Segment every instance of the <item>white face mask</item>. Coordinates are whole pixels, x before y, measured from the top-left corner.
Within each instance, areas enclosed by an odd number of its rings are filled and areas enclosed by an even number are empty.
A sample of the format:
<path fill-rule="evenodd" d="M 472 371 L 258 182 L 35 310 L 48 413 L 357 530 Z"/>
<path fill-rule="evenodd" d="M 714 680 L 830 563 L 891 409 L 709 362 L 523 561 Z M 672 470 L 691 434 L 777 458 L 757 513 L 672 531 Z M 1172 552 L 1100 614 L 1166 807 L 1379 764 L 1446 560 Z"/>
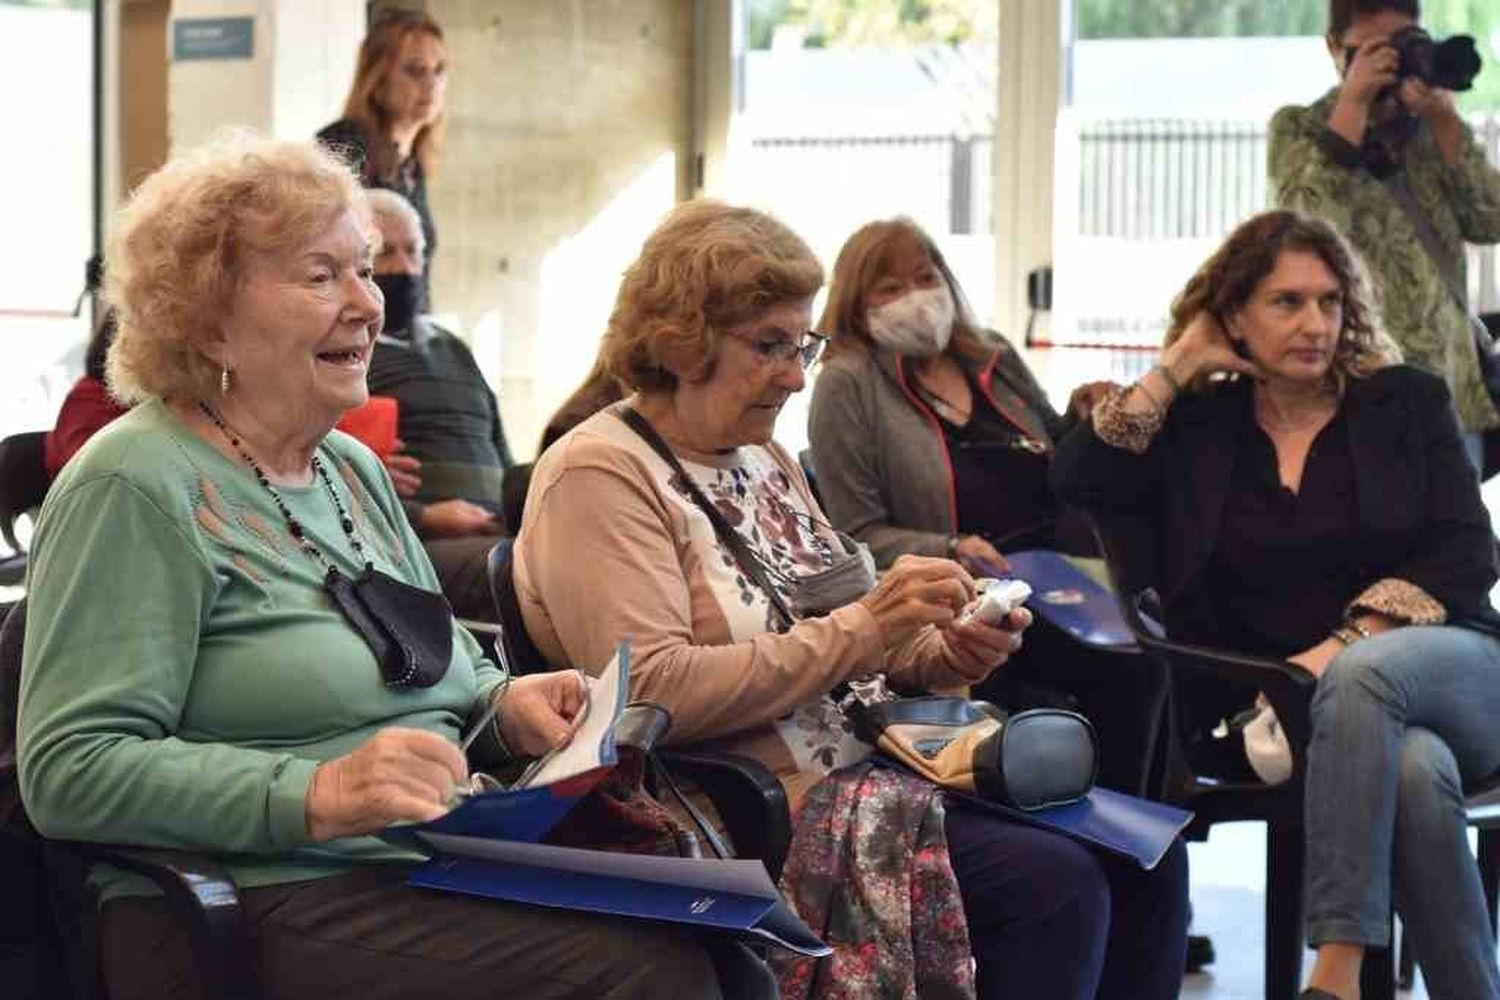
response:
<path fill-rule="evenodd" d="M 937 355 L 945 349 L 951 338 L 955 314 L 954 301 L 946 285 L 940 283 L 930 288 L 917 288 L 882 306 L 868 311 L 866 319 L 870 335 L 876 343 L 899 354 L 922 356 Z"/>

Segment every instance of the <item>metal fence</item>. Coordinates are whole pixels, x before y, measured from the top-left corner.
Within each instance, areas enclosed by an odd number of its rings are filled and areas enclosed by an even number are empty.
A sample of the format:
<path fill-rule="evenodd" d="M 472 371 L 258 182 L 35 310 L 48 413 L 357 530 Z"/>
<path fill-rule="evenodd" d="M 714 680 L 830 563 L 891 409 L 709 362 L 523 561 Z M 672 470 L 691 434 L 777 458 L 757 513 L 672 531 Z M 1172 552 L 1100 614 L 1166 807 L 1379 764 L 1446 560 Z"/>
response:
<path fill-rule="evenodd" d="M 1270 205 L 1266 174 L 1267 128 L 1264 121 L 1140 120 L 1084 120 L 1077 130 L 1076 231 L 1080 238 L 1106 238 L 1149 243 L 1188 239 L 1219 239 L 1242 219 Z M 1471 293 L 1480 309 L 1500 309 L 1500 268 L 1494 246 L 1470 248 Z M 1470 119 L 1476 135 L 1492 163 L 1500 165 L 1500 113 Z"/>
<path fill-rule="evenodd" d="M 1087 271 L 1090 283 L 1088 301 L 1067 307 L 1068 283 L 1059 284 L 1059 304 L 1070 316 L 1051 331 L 1054 343 L 1108 343 L 1117 347 L 1158 342 L 1167 300 L 1195 261 L 1244 218 L 1270 205 L 1266 176 L 1267 128 L 1264 120 L 1098 119 L 1074 118 L 1060 135 L 1058 263 Z M 988 136 L 916 134 L 869 136 L 764 137 L 753 138 L 745 172 L 749 196 L 832 246 L 860 223 L 900 212 L 911 216 L 939 237 L 992 233 L 992 139 Z M 1500 262 L 1493 246 L 1471 250 L 1470 271 L 1472 299 L 1481 310 L 1500 310 Z M 1472 119 L 1472 124 L 1492 163 L 1500 164 L 1500 113 Z M 978 262 L 964 282 L 977 299 L 990 300 L 992 275 Z M 1173 279 L 1158 288 L 1157 275 Z"/>
<path fill-rule="evenodd" d="M 750 141 L 750 160 L 744 173 L 755 197 L 776 207 L 788 220 L 835 215 L 859 223 L 900 211 L 935 232 L 964 235 L 992 232 L 992 137 L 986 136 L 919 134 L 887 136 L 758 137 Z"/>
<path fill-rule="evenodd" d="M 1226 233 L 1241 219 L 1267 204 L 1265 168 L 1267 139 L 1263 122 L 1207 122 L 1162 119 L 1158 120 L 1105 120 L 1086 123 L 1078 132 L 1078 235 L 1148 241 L 1215 236 Z"/>

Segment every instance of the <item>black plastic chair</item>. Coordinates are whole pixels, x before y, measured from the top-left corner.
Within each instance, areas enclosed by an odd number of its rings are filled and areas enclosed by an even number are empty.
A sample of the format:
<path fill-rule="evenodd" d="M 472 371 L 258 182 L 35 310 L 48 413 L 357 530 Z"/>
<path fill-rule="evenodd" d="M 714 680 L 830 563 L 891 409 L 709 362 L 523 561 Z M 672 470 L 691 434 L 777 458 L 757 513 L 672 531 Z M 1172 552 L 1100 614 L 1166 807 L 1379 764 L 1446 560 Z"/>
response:
<path fill-rule="evenodd" d="M 1486 481 L 1500 472 L 1500 429 L 1493 429 L 1483 433 L 1482 438 L 1483 448 L 1481 482 Z M 1492 337 L 1500 339 L 1500 311 L 1481 314 L 1480 319 Z"/>
<path fill-rule="evenodd" d="M 1166 666 L 1174 691 L 1184 677 L 1206 677 L 1262 691 L 1275 709 L 1293 754 L 1293 775 L 1288 781 L 1272 787 L 1257 781 L 1225 780 L 1197 774 L 1187 760 L 1181 704 L 1171 706 L 1158 796 L 1196 812 L 1184 835 L 1189 839 L 1205 839 L 1214 823 L 1250 820 L 1267 823 L 1265 934 L 1265 980 L 1267 1000 L 1288 1000 L 1296 995 L 1303 952 L 1303 878 L 1304 866 L 1303 799 L 1311 699 L 1317 683 L 1312 674 L 1286 661 L 1238 655 L 1224 650 L 1171 641 L 1164 631 L 1158 597 L 1150 586 L 1152 531 L 1144 520 L 1114 515 L 1095 519 L 1098 533 L 1127 621 L 1142 647 Z M 1467 822 L 1479 830 L 1478 864 L 1492 927 L 1500 910 L 1500 775 L 1467 790 Z M 1398 981 L 1395 954 L 1391 949 L 1369 949 L 1362 972 L 1362 996 L 1367 1000 L 1392 1000 Z M 1399 980 L 1410 985 L 1411 956 L 1403 947 Z"/>
<path fill-rule="evenodd" d="M 823 501 L 819 487 L 813 462 L 811 449 L 805 449 L 798 454 L 799 463 L 813 496 L 819 507 L 823 507 Z"/>
<path fill-rule="evenodd" d="M 44 462 L 45 431 L 15 434 L 0 440 L 0 533 L 9 549 L 0 559 L 0 586 L 15 586 L 23 580 L 26 567 L 26 551 L 17 538 L 15 524 L 20 517 L 41 505 L 49 485 Z"/>
<path fill-rule="evenodd" d="M 1255 821 L 1267 824 L 1264 984 L 1266 1000 L 1293 1000 L 1299 990 L 1304 946 L 1303 889 L 1305 855 L 1303 829 L 1303 781 L 1310 724 L 1309 713 L 1316 677 L 1295 664 L 1174 641 L 1167 636 L 1154 584 L 1154 534 L 1144 518 L 1110 515 L 1096 517 L 1096 531 L 1126 620 L 1141 647 L 1165 667 L 1169 683 L 1168 734 L 1163 743 L 1156 797 L 1195 812 L 1184 836 L 1190 840 L 1205 840 L 1216 823 Z M 1187 736 L 1194 728 L 1186 717 L 1181 690 L 1187 679 L 1215 681 L 1263 692 L 1277 714 L 1293 752 L 1292 778 L 1274 787 L 1255 780 L 1225 779 L 1197 773 L 1189 760 Z M 1391 1000 L 1395 994 L 1394 956 L 1388 948 L 1368 951 L 1362 975 L 1362 996 L 1367 1000 Z"/>
<path fill-rule="evenodd" d="M 41 968 L 38 997 L 54 998 L 70 995 L 81 1000 L 106 997 L 97 948 L 96 901 L 84 882 L 90 864 L 101 862 L 142 875 L 159 887 L 174 918 L 187 928 L 196 966 L 210 998 L 249 1000 L 259 995 L 235 883 L 214 860 L 187 852 L 45 840 L 31 826 L 20 803 L 16 771 L 15 730 L 26 607 L 24 598 L 9 611 L 0 630 L 0 703 L 5 727 L 0 732 L 0 820 L 5 836 L 0 845 L 8 853 L 7 862 L 26 867 L 44 883 L 48 897 L 4 894 L 0 907 L 27 907 L 31 912 L 18 915 L 36 928 L 36 968 Z M 45 965 L 51 943 L 60 943 L 65 959 L 62 967 Z"/>
<path fill-rule="evenodd" d="M 774 880 L 779 877 L 791 840 L 791 814 L 785 791 L 773 774 L 760 762 L 744 755 L 686 747 L 669 747 L 656 750 L 657 757 L 673 777 L 687 780 L 705 794 L 723 821 L 738 855 L 759 859 Z M 502 539 L 491 552 L 489 560 L 490 582 L 503 631 L 496 641 L 503 644 L 512 670 L 521 675 L 551 669 L 526 630 L 513 580 L 513 539 Z"/>

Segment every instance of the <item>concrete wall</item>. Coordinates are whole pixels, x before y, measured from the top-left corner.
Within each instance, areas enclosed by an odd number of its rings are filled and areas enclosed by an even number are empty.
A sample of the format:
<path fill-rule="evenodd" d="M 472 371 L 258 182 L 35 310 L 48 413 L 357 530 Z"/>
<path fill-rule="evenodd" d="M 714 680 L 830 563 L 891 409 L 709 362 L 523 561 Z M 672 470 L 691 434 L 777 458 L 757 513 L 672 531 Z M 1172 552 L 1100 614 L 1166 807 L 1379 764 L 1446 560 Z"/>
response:
<path fill-rule="evenodd" d="M 530 456 L 547 417 L 588 368 L 623 270 L 661 215 L 690 192 L 693 127 L 694 3 L 689 0 L 431 0 L 423 5 L 445 28 L 450 62 L 448 139 L 430 192 L 439 233 L 433 293 L 437 313 L 451 315 L 467 335 L 500 397 L 512 446 L 520 456 Z"/>
<path fill-rule="evenodd" d="M 364 9 L 360 0 L 171 0 L 171 20 L 248 16 L 255 18 L 253 52 L 250 58 L 176 61 L 170 64 L 167 93 L 170 143 L 174 152 L 201 144 L 228 127 L 246 127 L 276 138 L 310 138 L 317 128 L 337 118 L 352 78 L 358 45 L 364 30 Z"/>

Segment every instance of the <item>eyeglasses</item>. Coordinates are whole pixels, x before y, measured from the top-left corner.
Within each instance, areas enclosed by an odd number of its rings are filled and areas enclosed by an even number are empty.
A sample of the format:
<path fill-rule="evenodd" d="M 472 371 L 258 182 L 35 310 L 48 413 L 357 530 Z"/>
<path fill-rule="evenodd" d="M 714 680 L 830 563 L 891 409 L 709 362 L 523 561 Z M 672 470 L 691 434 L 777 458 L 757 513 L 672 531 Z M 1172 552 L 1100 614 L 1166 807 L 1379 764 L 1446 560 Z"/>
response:
<path fill-rule="evenodd" d="M 802 370 L 807 370 L 815 363 L 825 347 L 828 338 L 809 330 L 796 340 L 776 339 L 762 339 L 753 335 L 734 333 L 730 334 L 747 343 L 758 356 L 768 363 L 786 363 L 796 361 Z"/>

